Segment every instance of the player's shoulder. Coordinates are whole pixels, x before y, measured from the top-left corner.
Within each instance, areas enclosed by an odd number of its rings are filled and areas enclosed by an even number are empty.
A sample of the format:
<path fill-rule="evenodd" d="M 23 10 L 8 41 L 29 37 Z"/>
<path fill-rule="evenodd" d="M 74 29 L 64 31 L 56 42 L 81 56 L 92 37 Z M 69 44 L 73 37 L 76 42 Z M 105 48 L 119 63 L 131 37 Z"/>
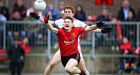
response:
<path fill-rule="evenodd" d="M 86 23 L 77 19 L 74 19 L 74 24 L 79 24 L 86 25 Z"/>
<path fill-rule="evenodd" d="M 63 19 L 57 19 L 59 20 L 55 20 L 55 22 L 61 22 L 65 20 Z"/>
<path fill-rule="evenodd" d="M 83 27 L 73 27 L 73 30 L 83 29 Z"/>
<path fill-rule="evenodd" d="M 74 22 L 85 23 L 81 21 L 75 18 L 74 17 Z"/>
<path fill-rule="evenodd" d="M 55 25 L 59 26 L 58 25 L 60 26 L 62 23 L 63 25 L 64 19 L 58 19 L 59 20 L 55 20 L 54 24 L 55 22 Z"/>
<path fill-rule="evenodd" d="M 74 19 L 74 23 L 75 27 L 85 27 L 87 24 L 86 23 L 81 21 L 77 19 Z"/>
<path fill-rule="evenodd" d="M 64 20 L 63 19 L 59 19 L 57 20 L 53 23 L 57 26 L 59 27 L 57 28 L 62 28 L 63 26 Z"/>

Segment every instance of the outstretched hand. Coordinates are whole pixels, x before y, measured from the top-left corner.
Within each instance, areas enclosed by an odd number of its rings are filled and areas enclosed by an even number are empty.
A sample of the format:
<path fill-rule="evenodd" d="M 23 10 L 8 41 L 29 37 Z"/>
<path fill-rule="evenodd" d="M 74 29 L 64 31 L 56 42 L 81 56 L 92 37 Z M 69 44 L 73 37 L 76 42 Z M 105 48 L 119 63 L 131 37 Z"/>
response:
<path fill-rule="evenodd" d="M 101 32 L 104 33 L 108 33 L 112 31 L 112 28 L 108 27 L 106 26 L 108 25 L 104 25 L 106 24 L 101 21 L 98 22 L 96 22 L 96 26 L 101 29 L 102 29 Z"/>
<path fill-rule="evenodd" d="M 102 29 L 101 32 L 104 33 L 108 33 L 112 31 L 112 28 L 108 27 L 106 27 Z"/>
<path fill-rule="evenodd" d="M 105 27 L 103 26 L 106 24 L 100 21 L 98 22 L 96 22 L 96 26 L 99 28 Z"/>
<path fill-rule="evenodd" d="M 40 16 L 39 16 L 34 12 L 30 12 L 30 16 L 38 20 L 39 20 Z"/>
<path fill-rule="evenodd" d="M 47 23 L 48 23 L 49 17 L 50 16 L 45 16 L 44 18 L 44 22 Z"/>

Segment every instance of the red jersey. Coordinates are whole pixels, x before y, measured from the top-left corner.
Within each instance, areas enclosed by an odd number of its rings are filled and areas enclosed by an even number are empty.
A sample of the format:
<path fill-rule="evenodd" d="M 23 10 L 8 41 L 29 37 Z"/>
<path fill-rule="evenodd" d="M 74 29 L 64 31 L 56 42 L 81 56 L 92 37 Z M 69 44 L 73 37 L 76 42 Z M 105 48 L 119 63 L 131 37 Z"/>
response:
<path fill-rule="evenodd" d="M 70 32 L 66 32 L 64 28 L 59 29 L 57 35 L 60 48 L 61 57 L 62 56 L 68 56 L 73 54 L 77 54 L 78 52 L 78 38 L 81 33 L 85 31 L 85 28 L 81 27 L 77 27 L 75 28 L 74 26 Z"/>

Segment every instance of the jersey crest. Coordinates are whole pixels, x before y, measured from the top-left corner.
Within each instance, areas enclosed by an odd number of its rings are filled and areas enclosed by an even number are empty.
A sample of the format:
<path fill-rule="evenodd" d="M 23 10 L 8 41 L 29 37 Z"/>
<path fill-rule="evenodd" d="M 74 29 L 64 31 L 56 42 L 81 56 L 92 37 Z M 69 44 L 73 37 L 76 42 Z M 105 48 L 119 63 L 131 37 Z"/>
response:
<path fill-rule="evenodd" d="M 76 36 L 74 32 L 73 31 L 72 35 L 74 38 Z"/>

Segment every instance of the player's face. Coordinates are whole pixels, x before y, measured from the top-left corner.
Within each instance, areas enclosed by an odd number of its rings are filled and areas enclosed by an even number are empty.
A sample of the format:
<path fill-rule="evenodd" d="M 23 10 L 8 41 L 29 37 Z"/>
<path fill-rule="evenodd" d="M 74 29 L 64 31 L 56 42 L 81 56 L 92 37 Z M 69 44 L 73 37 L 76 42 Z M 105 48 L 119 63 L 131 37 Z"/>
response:
<path fill-rule="evenodd" d="M 73 17 L 75 15 L 71 12 L 73 11 L 69 9 L 65 9 L 64 11 L 64 15 L 67 16 Z"/>
<path fill-rule="evenodd" d="M 71 20 L 69 19 L 65 19 L 64 22 L 64 29 L 68 30 L 72 30 L 71 29 L 73 26 L 73 24 Z"/>

